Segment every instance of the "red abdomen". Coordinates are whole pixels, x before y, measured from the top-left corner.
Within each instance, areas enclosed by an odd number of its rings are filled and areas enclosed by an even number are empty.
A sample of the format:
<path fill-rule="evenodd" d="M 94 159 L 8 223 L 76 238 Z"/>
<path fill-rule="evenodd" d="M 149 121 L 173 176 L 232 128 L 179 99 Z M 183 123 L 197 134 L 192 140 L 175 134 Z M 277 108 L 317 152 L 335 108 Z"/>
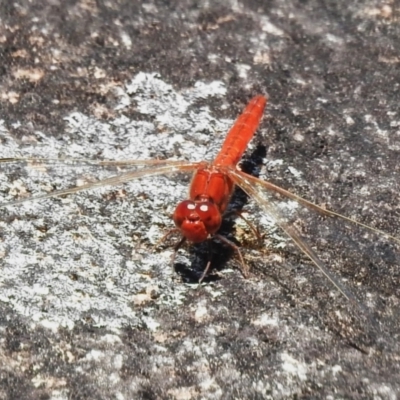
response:
<path fill-rule="evenodd" d="M 238 163 L 257 129 L 264 111 L 268 99 L 262 95 L 258 95 L 251 100 L 228 133 L 226 138 L 219 153 L 215 159 L 213 164 L 217 166 L 234 166 Z"/>
<path fill-rule="evenodd" d="M 262 117 L 267 100 L 266 96 L 258 95 L 251 100 L 228 133 L 220 151 L 211 165 L 207 168 L 201 169 L 194 174 L 190 189 L 190 200 L 197 200 L 202 197 L 211 199 L 218 207 L 221 213 L 225 211 L 234 187 L 233 183 L 223 171 L 223 167 L 235 167 L 241 158 L 256 130 Z"/>
<path fill-rule="evenodd" d="M 173 217 L 175 223 L 185 238 L 193 242 L 203 242 L 208 236 L 217 232 L 221 224 L 223 211 L 225 211 L 234 188 L 234 184 L 225 172 L 227 168 L 234 168 L 239 161 L 258 126 L 267 101 L 266 97 L 260 95 L 253 98 L 228 133 L 220 151 L 213 163 L 200 168 L 194 175 L 190 189 L 190 199 L 178 204 Z"/>

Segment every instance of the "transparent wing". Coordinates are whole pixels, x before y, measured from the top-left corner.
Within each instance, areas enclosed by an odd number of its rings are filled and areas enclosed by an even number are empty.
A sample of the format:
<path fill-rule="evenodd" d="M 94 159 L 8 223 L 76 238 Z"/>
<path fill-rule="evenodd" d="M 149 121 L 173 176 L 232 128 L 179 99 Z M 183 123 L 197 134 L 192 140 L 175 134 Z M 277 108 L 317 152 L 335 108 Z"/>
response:
<path fill-rule="evenodd" d="M 306 207 L 312 210 L 314 210 L 324 215 L 335 218 L 341 219 L 346 222 L 352 223 L 368 230 L 376 234 L 378 234 L 396 242 L 400 243 L 400 239 L 385 232 L 353 219 L 346 216 L 327 209 L 321 207 L 316 204 L 309 201 L 286 190 L 267 181 L 264 181 L 244 173 L 237 171 L 239 176 L 246 176 L 247 181 L 253 185 L 260 186 L 270 191 L 275 192 L 297 202 Z"/>
<path fill-rule="evenodd" d="M 301 251 L 311 260 L 313 264 L 345 298 L 362 310 L 370 322 L 374 323 L 364 305 L 360 303 L 352 292 L 353 288 L 367 301 L 369 306 L 379 309 L 387 304 L 391 304 L 388 308 L 392 312 L 400 294 L 400 278 L 399 274 L 400 258 L 400 250 L 399 239 L 387 233 L 337 213 L 324 209 L 281 188 L 237 170 L 231 169 L 227 172 L 235 183 L 254 199 L 263 212 L 278 225 Z M 348 289 L 334 273 L 330 272 L 331 268 L 337 270 L 347 280 L 352 282 L 352 291 Z M 314 249 L 319 249 L 317 255 Z"/>
<path fill-rule="evenodd" d="M 85 159 L 63 158 L 57 158 L 53 159 L 49 158 L 22 158 L 14 157 L 12 158 L 4 158 L 0 159 L 0 169 L 6 168 L 8 166 L 20 166 L 31 167 L 35 165 L 44 167 L 47 166 L 63 168 L 68 168 L 89 166 L 102 167 L 119 167 L 160 166 L 165 165 L 176 166 L 174 165 L 180 166 L 183 161 L 175 160 L 119 160 L 101 160 Z"/>
<path fill-rule="evenodd" d="M 170 226 L 173 207 L 187 191 L 187 177 L 174 175 L 190 175 L 198 164 L 185 161 L 137 161 L 104 166 L 103 161 L 83 160 L 43 160 L 33 159 L 8 159 L 0 164 L 0 235 L 1 301 L 15 301 L 15 308 L 31 313 L 31 304 L 39 304 L 32 300 L 42 289 L 50 293 L 42 302 L 52 302 L 52 316 L 56 318 L 70 318 L 74 321 L 80 318 L 73 315 L 81 293 L 88 301 L 87 309 L 102 309 L 104 304 L 117 298 L 127 299 L 127 306 L 121 305 L 127 322 L 136 320 L 136 311 L 130 309 L 131 297 L 145 290 L 152 283 L 148 276 L 162 276 L 166 282 L 173 272 L 170 266 L 171 249 L 154 253 L 154 245 Z M 70 193 L 66 199 L 58 200 L 50 198 Z M 101 314 L 96 311 L 91 314 L 96 319 Z M 114 184 L 121 184 L 118 188 L 106 186 Z M 78 194 L 86 188 L 86 193 Z M 47 200 L 32 202 L 41 199 Z"/>
<path fill-rule="evenodd" d="M 274 203 L 273 199 L 269 198 L 265 198 L 265 194 L 260 191 L 260 185 L 262 188 L 262 181 L 238 170 L 231 169 L 227 172 L 233 181 L 252 198 L 254 198 L 263 211 L 291 238 L 296 245 L 313 263 L 320 271 L 343 296 L 350 301 L 360 307 L 360 305 L 355 296 L 328 270 L 320 259 L 301 236 L 297 229 L 290 225 L 282 215 L 278 208 Z"/>
<path fill-rule="evenodd" d="M 72 167 L 78 168 L 95 167 L 95 173 L 99 174 L 98 167 L 130 167 L 128 168 L 141 167 L 139 169 L 114 175 L 113 176 L 80 185 L 58 190 L 52 190 L 45 194 L 34 195 L 11 201 L 0 204 L 0 208 L 17 205 L 23 203 L 51 198 L 75 193 L 86 190 L 112 185 L 122 184 L 134 179 L 159 175 L 166 175 L 181 172 L 188 172 L 193 171 L 200 165 L 197 163 L 182 161 L 150 160 L 130 160 L 120 161 L 106 160 L 102 161 L 74 159 L 66 159 L 14 158 L 9 158 L 5 159 L 0 159 L 0 172 L 6 173 L 11 170 L 14 171 L 19 168 L 26 170 L 28 174 L 32 174 L 32 171 L 36 171 L 40 174 L 41 169 L 57 169 L 67 170 Z M 4 168 L 9 167 L 10 169 Z"/>

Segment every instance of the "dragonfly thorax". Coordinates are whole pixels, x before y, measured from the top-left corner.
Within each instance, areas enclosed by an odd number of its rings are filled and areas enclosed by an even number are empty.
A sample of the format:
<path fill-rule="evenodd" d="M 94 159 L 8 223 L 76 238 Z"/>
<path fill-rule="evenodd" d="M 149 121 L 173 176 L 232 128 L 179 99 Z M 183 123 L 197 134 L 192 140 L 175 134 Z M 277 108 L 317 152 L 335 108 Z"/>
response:
<path fill-rule="evenodd" d="M 175 210 L 173 217 L 175 224 L 180 230 L 183 236 L 191 242 L 198 243 L 205 241 L 209 235 L 214 234 L 220 227 L 222 219 L 218 207 L 210 200 L 203 198 L 197 201 L 189 200 L 182 201 L 178 204 Z"/>

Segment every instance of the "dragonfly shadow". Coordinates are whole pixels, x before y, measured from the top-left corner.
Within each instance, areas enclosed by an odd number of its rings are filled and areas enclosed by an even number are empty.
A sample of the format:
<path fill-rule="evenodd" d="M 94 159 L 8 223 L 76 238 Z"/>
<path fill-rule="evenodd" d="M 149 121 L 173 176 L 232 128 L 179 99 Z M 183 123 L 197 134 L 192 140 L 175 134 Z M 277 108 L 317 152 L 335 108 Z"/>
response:
<path fill-rule="evenodd" d="M 174 268 L 177 274 L 181 276 L 182 280 L 188 283 L 197 283 L 202 276 L 208 262 L 211 261 L 209 270 L 202 282 L 210 282 L 219 280 L 218 272 L 224 269 L 227 263 L 237 254 L 233 247 L 226 243 L 223 243 L 217 239 L 212 238 L 207 241 L 199 244 L 191 244 L 188 249 L 190 260 L 190 267 L 182 263 L 175 262 Z M 217 234 L 226 238 L 241 250 L 240 242 L 235 237 L 235 225 L 236 219 L 244 209 L 248 201 L 248 197 L 242 189 L 236 187 L 229 203 L 227 211 L 225 212 L 222 224 Z M 258 145 L 254 151 L 249 155 L 244 157 L 240 164 L 241 170 L 255 177 L 259 176 L 261 162 L 266 155 L 266 146 Z M 236 262 L 240 263 L 238 257 Z"/>

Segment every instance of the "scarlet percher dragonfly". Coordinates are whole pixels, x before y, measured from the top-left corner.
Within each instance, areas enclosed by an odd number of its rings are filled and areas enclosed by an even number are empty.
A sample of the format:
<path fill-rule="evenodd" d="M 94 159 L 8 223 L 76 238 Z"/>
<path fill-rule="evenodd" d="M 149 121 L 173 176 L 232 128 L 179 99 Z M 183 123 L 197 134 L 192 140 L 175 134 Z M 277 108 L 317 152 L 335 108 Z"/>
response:
<path fill-rule="evenodd" d="M 139 170 L 128 172 L 99 181 L 85 184 L 80 186 L 54 191 L 50 193 L 1 204 L 0 208 L 17 205 L 28 201 L 45 199 L 75 193 L 79 191 L 111 185 L 121 184 L 138 178 L 182 172 L 195 171 L 189 193 L 189 199 L 181 202 L 177 205 L 173 217 L 176 226 L 183 238 L 180 244 L 185 240 L 195 243 L 203 242 L 211 237 L 215 236 L 233 246 L 238 253 L 243 266 L 245 265 L 239 250 L 226 239 L 217 233 L 221 225 L 223 215 L 226 210 L 235 186 L 242 188 L 250 197 L 254 199 L 265 213 L 270 216 L 333 285 L 349 300 L 357 302 L 354 297 L 327 269 L 311 248 L 302 238 L 296 229 L 287 222 L 273 203 L 265 199 L 262 194 L 265 190 L 275 192 L 321 213 L 325 216 L 339 218 L 385 236 L 397 242 L 400 240 L 381 231 L 339 214 L 325 209 L 269 182 L 261 180 L 243 172 L 236 167 L 261 120 L 267 100 L 266 96 L 258 95 L 253 98 L 230 130 L 220 151 L 213 162 L 197 162 L 158 160 L 96 161 L 80 160 L 68 160 L 99 166 L 129 166 L 142 167 Z M 7 158 L 0 159 L 0 163 L 28 162 L 32 163 L 49 162 L 67 162 L 67 160 L 53 160 L 36 158 Z M 247 275 L 245 266 L 242 272 Z"/>

